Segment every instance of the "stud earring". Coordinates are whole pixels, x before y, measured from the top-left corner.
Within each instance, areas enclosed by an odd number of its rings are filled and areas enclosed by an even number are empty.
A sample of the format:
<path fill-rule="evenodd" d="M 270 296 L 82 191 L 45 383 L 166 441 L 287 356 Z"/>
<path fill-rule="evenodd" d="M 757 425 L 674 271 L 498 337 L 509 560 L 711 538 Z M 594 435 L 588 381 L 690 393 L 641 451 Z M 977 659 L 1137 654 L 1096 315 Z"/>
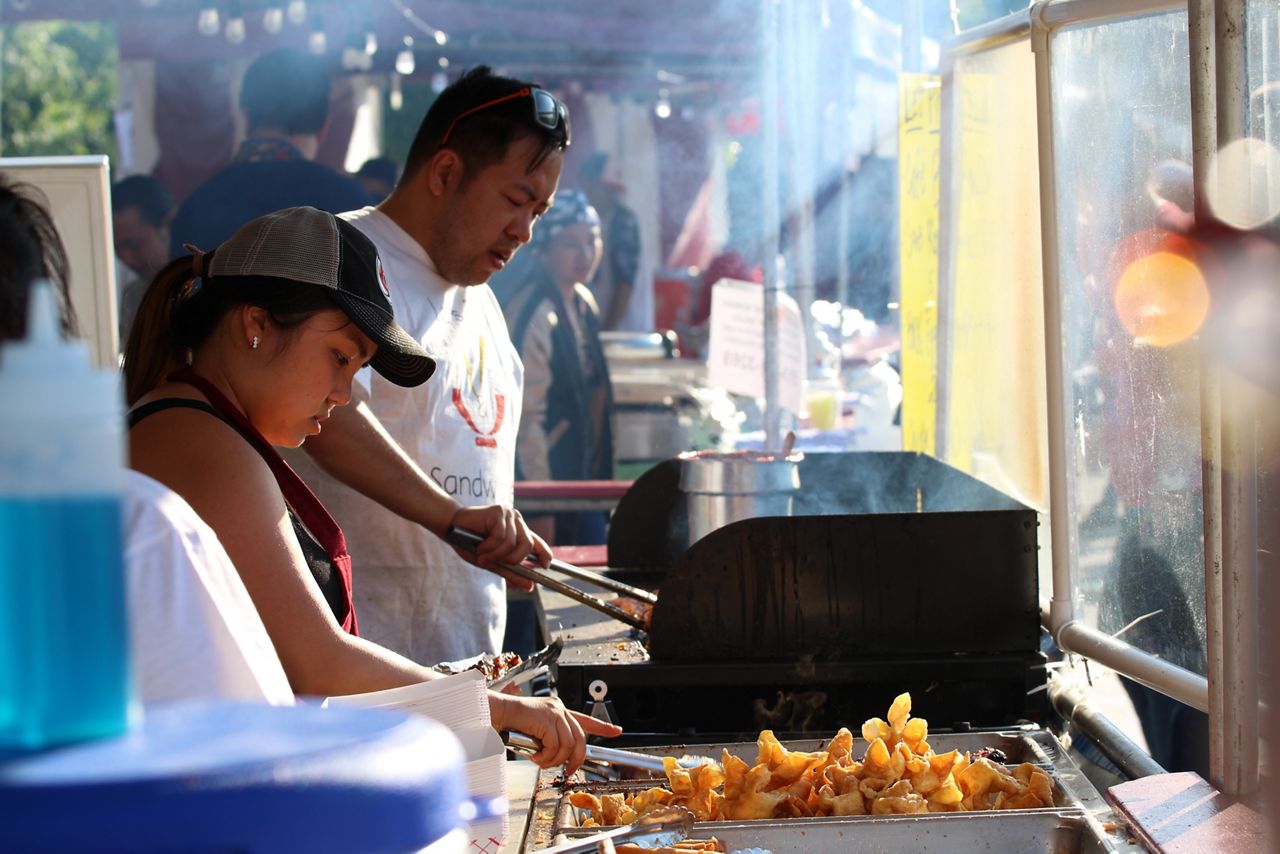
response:
<path fill-rule="evenodd" d="M 257 349 L 259 345 L 259 340 L 260 340 L 258 336 L 253 336 L 251 343 L 251 349 Z"/>

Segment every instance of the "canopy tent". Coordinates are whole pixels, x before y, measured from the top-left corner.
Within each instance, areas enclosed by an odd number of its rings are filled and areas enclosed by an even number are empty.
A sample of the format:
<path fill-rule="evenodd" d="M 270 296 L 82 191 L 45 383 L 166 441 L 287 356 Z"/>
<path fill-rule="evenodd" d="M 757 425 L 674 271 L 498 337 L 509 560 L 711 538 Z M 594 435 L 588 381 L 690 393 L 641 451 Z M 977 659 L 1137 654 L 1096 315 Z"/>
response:
<path fill-rule="evenodd" d="M 139 170 L 157 175 L 180 198 L 229 159 L 237 136 L 235 94 L 239 74 L 253 57 L 282 45 L 322 51 L 351 75 L 359 90 L 439 86 L 434 79 L 482 63 L 555 89 L 570 104 L 575 140 L 565 171 L 565 184 L 572 187 L 579 161 L 598 148 L 623 167 L 629 203 L 640 212 L 653 265 L 705 263 L 728 236 L 724 221 L 717 226 L 693 210 L 698 197 L 725 200 L 710 189 L 730 140 L 743 143 L 735 180 L 746 181 L 727 203 L 743 209 L 735 227 L 759 230 L 752 210 L 759 195 L 762 80 L 763 49 L 801 34 L 765 33 L 760 0 L 247 0 L 0 0 L 0 23 L 58 19 L 113 22 L 122 69 L 117 129 L 132 127 L 114 164 L 118 175 Z M 786 8 L 792 20 L 804 17 L 808 51 L 793 45 L 783 60 L 806 68 L 789 79 L 802 87 L 779 92 L 783 130 L 796 148 L 789 158 L 814 164 L 795 180 L 816 190 L 873 148 L 893 124 L 903 16 L 920 10 L 925 38 L 941 37 L 949 28 L 948 0 L 807 0 Z M 333 110 L 333 128 L 317 159 L 339 169 L 345 166 L 361 93 L 353 93 Z M 694 219 L 693 233 L 705 233 L 697 253 L 672 252 Z M 413 51 L 413 71 L 405 74 L 399 59 L 407 47 Z M 416 124 L 419 105 L 398 119 Z M 243 39 L 229 23 L 243 20 Z"/>
<path fill-rule="evenodd" d="M 306 45 L 315 31 L 324 32 L 328 51 L 366 43 L 366 34 L 373 33 L 381 49 L 374 54 L 374 69 L 389 72 L 406 36 L 413 38 L 417 52 L 447 56 L 455 64 L 485 63 L 516 67 L 550 81 L 575 79 L 588 88 L 653 90 L 658 84 L 753 79 L 758 73 L 761 33 L 760 0 L 430 0 L 74 0 L 0 0 L 0 23 L 53 19 L 117 21 L 122 59 L 203 59 L 254 56 L 278 44 Z M 844 33 L 855 15 L 899 25 L 913 4 L 921 8 L 925 37 L 939 41 L 948 31 L 947 0 L 920 0 L 916 4 L 887 0 L 813 0 L 811 6 L 825 28 Z M 244 20 L 243 40 L 233 44 L 226 36 L 227 22 L 236 16 Z M 203 12 L 212 35 L 203 35 L 197 25 Z M 218 26 L 212 26 L 208 11 L 217 11 Z M 437 44 L 435 32 L 445 33 L 445 45 Z M 281 25 L 277 32 L 268 32 L 273 18 Z"/>

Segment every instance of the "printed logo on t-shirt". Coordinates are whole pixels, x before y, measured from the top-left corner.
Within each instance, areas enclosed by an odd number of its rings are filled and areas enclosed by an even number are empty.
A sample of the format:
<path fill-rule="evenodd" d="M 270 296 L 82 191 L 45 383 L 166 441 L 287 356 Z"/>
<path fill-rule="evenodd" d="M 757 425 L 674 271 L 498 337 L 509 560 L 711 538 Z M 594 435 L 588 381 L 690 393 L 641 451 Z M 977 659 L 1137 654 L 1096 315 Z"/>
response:
<path fill-rule="evenodd" d="M 452 403 L 470 429 L 475 433 L 475 443 L 478 447 L 497 448 L 496 436 L 501 429 L 505 420 L 506 400 L 504 394 L 492 392 L 492 385 L 486 376 L 486 366 L 487 340 L 482 335 L 479 340 L 479 363 L 473 366 L 470 359 L 464 356 L 463 360 L 466 378 L 466 387 L 456 386 L 451 390 Z"/>

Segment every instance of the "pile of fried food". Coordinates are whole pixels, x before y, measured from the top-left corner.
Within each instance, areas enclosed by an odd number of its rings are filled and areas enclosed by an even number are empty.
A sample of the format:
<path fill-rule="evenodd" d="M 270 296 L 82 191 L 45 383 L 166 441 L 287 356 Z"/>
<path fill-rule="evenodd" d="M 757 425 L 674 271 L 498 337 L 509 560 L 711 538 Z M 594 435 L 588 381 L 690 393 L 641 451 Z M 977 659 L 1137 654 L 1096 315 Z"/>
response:
<path fill-rule="evenodd" d="M 586 825 L 627 825 L 646 812 L 671 803 L 688 808 L 698 821 L 732 821 L 797 817 L 875 815 L 957 811 L 1025 809 L 1054 806 L 1051 777 L 1028 762 L 1011 769 L 984 756 L 956 751 L 936 755 L 927 741 L 927 721 L 910 717 L 911 697 L 905 692 L 893 700 L 887 721 L 874 717 L 863 724 L 862 735 L 869 745 L 861 760 L 852 756 L 854 736 L 842 727 L 821 752 L 788 751 L 769 730 L 762 731 L 757 742 L 760 756 L 754 766 L 724 750 L 722 766 L 712 763 L 684 769 L 671 757 L 663 758 L 669 788 L 656 787 L 628 795 L 572 792 L 569 800 L 577 808 L 591 811 Z"/>

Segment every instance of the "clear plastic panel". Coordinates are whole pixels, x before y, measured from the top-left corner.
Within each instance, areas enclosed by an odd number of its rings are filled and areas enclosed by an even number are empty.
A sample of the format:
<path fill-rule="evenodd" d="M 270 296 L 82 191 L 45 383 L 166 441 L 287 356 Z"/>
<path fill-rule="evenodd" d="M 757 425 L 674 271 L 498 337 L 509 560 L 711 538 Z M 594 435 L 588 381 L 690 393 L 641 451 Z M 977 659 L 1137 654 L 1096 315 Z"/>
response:
<path fill-rule="evenodd" d="M 1027 40 L 956 59 L 950 92 L 952 112 L 945 138 L 949 140 L 944 231 L 948 238 L 942 286 L 943 370 L 939 399 L 942 427 L 939 447 L 942 458 L 1034 508 L 1046 510 L 1048 496 L 1045 377 L 1034 58 Z"/>
<path fill-rule="evenodd" d="M 1248 4 L 1246 28 L 1247 71 L 1250 96 L 1249 113 L 1249 135 L 1280 148 L 1280 6 L 1273 2 L 1254 1 Z M 1275 187 L 1274 175 L 1269 185 Z"/>
<path fill-rule="evenodd" d="M 1197 336 L 1209 296 L 1179 291 L 1204 285 L 1187 282 L 1181 235 L 1191 226 L 1192 194 L 1189 64 L 1186 15 L 1180 11 L 1067 28 L 1055 35 L 1051 44 L 1060 282 L 1063 312 L 1072 522 L 1078 543 L 1077 606 L 1082 620 L 1145 651 L 1197 673 L 1206 672 Z"/>
<path fill-rule="evenodd" d="M 1268 617 L 1274 615 L 1277 601 L 1275 580 L 1280 572 L 1280 526 L 1268 523 L 1280 505 L 1280 361 L 1275 348 L 1263 346 L 1256 351 L 1262 353 L 1257 371 L 1246 368 L 1264 392 L 1259 395 L 1258 474 L 1258 533 L 1262 634 L 1260 668 L 1261 674 L 1275 674 L 1280 635 L 1280 630 L 1272 625 L 1268 630 Z M 1248 127 L 1250 135 L 1280 149 L 1280 7 L 1272 0 L 1249 3 L 1246 24 L 1248 85 L 1250 94 Z M 1245 323 L 1255 328 L 1254 337 L 1275 339 L 1277 312 L 1272 301 L 1270 312 L 1257 312 L 1264 325 L 1258 326 L 1256 317 Z M 1276 174 L 1275 161 L 1268 159 L 1270 174 L 1266 174 L 1267 211 L 1280 210 L 1280 174 Z M 1256 279 L 1274 291 L 1280 279 L 1280 259 L 1273 253 Z M 1272 217 L 1268 229 L 1273 240 L 1280 236 L 1280 219 Z M 1275 707 L 1274 682 L 1272 678 L 1268 700 Z"/>

